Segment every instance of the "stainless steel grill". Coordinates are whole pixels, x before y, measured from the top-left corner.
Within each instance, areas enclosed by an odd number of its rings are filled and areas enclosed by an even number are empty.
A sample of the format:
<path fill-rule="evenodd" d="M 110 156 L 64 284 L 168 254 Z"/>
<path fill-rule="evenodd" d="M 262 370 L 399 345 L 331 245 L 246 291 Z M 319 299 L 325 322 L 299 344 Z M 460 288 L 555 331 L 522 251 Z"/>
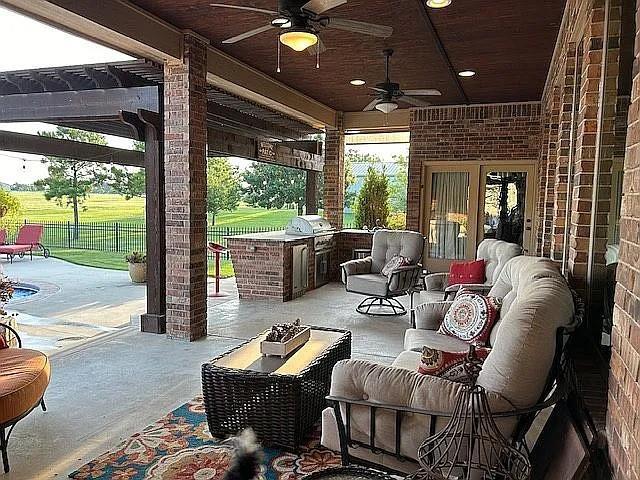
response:
<path fill-rule="evenodd" d="M 315 267 L 315 286 L 316 288 L 329 282 L 330 276 L 330 269 L 331 253 L 335 246 L 335 240 L 334 236 L 336 229 L 331 225 L 329 221 L 322 217 L 317 215 L 307 215 L 294 217 L 287 226 L 286 231 L 287 235 L 314 236 Z"/>

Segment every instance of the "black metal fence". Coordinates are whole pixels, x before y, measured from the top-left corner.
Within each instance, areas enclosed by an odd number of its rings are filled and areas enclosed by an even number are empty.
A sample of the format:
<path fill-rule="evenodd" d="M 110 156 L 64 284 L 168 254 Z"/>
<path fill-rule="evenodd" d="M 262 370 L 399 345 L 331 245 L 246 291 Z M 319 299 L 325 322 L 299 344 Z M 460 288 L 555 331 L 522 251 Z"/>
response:
<path fill-rule="evenodd" d="M 146 250 L 146 233 L 145 224 L 116 222 L 83 222 L 76 225 L 72 222 L 33 222 L 25 220 L 24 224 L 40 224 L 44 226 L 44 230 L 42 242 L 46 247 L 51 248 L 90 250 L 119 253 L 126 253 Z M 254 227 L 237 227 L 209 226 L 207 233 L 208 241 L 217 243 L 226 246 L 225 237 L 229 236 L 280 230 L 285 227 L 270 227 L 266 226 Z M 22 224 L 17 224 L 12 231 L 17 231 Z M 228 253 L 222 258 L 229 259 Z M 16 240 L 14 236 L 11 240 Z"/>

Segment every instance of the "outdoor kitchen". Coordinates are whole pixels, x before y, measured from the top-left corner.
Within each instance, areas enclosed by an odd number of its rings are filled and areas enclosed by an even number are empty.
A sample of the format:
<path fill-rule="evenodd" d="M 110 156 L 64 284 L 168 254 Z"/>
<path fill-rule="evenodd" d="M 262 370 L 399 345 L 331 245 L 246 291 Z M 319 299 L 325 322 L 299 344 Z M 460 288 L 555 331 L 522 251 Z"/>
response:
<path fill-rule="evenodd" d="M 333 281 L 339 281 L 341 263 L 360 255 L 366 254 L 371 247 L 372 233 L 362 230 L 336 230 L 325 218 L 315 215 L 305 215 L 292 218 L 285 230 L 239 235 L 226 238 L 235 273 L 240 299 L 272 298 L 286 302 L 299 297 L 312 290 Z"/>

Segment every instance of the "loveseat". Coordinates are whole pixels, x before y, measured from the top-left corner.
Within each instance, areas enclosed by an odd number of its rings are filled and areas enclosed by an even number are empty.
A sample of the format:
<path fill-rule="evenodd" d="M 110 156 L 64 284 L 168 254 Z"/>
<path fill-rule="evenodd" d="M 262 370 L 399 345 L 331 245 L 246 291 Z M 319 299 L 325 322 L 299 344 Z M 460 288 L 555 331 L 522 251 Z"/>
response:
<path fill-rule="evenodd" d="M 388 366 L 362 360 L 340 361 L 333 370 L 330 399 L 335 405 L 323 411 L 321 444 L 333 450 L 342 451 L 343 459 L 351 456 L 396 470 L 409 472 L 414 470 L 418 447 L 427 436 L 441 429 L 447 422 L 463 385 L 443 378 L 416 373 L 423 346 L 450 351 L 467 351 L 469 345 L 435 332 L 452 302 L 438 302 L 417 306 L 416 319 L 417 328 L 406 331 L 404 351 Z M 485 361 L 477 383 L 486 389 L 492 412 L 508 412 L 531 407 L 541 401 L 548 391 L 561 346 L 559 331 L 570 330 L 575 327 L 574 300 L 566 281 L 554 263 L 542 258 L 519 256 L 508 261 L 488 295 L 503 299 L 500 317 L 491 332 L 489 345 L 492 349 Z M 498 420 L 498 426 L 508 439 L 512 436 L 518 424 L 518 417 Z"/>

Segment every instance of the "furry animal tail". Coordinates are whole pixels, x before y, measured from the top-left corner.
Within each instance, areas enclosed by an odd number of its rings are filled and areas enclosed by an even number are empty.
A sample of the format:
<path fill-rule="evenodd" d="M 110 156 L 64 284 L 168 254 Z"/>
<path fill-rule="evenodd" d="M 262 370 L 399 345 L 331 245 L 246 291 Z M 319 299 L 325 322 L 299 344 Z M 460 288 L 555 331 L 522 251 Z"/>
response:
<path fill-rule="evenodd" d="M 261 467 L 263 455 L 260 446 L 257 442 L 255 433 L 249 428 L 239 434 L 234 440 L 236 448 L 235 456 L 229 469 L 224 475 L 223 480 L 253 480 L 258 478 Z"/>

